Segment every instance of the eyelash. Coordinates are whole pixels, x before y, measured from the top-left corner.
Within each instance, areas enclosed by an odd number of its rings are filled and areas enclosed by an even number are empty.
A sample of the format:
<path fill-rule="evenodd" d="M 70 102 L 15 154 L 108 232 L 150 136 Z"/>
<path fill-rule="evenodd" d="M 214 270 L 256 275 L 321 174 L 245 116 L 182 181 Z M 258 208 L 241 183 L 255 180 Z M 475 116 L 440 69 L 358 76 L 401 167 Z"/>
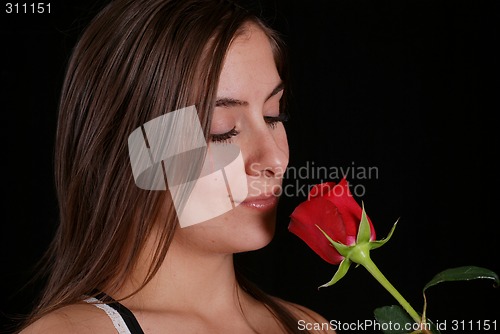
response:
<path fill-rule="evenodd" d="M 288 119 L 288 115 L 289 114 L 281 112 L 278 116 L 264 116 L 264 119 L 265 121 L 271 129 L 274 129 L 277 125 L 278 122 L 286 122 Z"/>
<path fill-rule="evenodd" d="M 221 134 L 211 134 L 210 137 L 211 142 L 218 143 L 224 143 L 229 142 L 231 138 L 239 134 L 239 130 L 238 132 L 234 126 L 231 130 L 225 133 Z"/>
<path fill-rule="evenodd" d="M 239 130 L 238 132 L 234 126 L 231 130 L 225 133 L 221 134 L 211 134 L 210 137 L 211 142 L 218 143 L 226 143 L 230 142 L 230 139 L 235 136 L 239 134 Z M 279 116 L 264 116 L 264 120 L 271 129 L 277 128 L 276 127 L 278 122 L 286 122 L 288 119 L 288 114 L 284 113 L 280 113 Z"/>

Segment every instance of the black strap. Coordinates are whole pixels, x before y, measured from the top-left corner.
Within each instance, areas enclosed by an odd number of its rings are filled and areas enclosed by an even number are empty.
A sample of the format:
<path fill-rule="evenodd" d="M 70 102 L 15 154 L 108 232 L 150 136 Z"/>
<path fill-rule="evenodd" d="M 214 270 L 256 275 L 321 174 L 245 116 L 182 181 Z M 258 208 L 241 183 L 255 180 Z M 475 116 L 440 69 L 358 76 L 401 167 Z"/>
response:
<path fill-rule="evenodd" d="M 137 320 L 131 311 L 123 305 L 104 293 L 99 293 L 96 298 L 104 302 L 118 312 L 124 321 L 128 328 L 131 334 L 144 334 L 142 329 Z"/>

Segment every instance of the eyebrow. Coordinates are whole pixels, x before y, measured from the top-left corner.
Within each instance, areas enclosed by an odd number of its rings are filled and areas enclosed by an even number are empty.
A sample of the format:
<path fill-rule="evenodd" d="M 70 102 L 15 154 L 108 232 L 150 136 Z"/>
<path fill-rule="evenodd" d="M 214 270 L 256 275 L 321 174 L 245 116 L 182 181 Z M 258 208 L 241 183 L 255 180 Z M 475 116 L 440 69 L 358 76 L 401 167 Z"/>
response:
<path fill-rule="evenodd" d="M 224 107 L 243 106 L 247 106 L 248 102 L 232 98 L 222 97 L 218 98 L 217 99 L 215 105 L 217 107 Z M 268 101 L 269 99 L 277 94 L 284 89 L 284 83 L 280 82 L 272 91 L 266 99 L 265 101 Z"/>

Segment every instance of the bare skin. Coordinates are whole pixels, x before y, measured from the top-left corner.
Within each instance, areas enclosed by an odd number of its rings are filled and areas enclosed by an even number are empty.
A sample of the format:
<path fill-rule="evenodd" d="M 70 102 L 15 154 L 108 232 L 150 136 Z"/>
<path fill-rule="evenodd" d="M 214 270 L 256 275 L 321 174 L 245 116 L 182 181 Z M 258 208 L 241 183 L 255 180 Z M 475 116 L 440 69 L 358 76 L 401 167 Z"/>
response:
<path fill-rule="evenodd" d="M 178 228 L 161 268 L 149 283 L 137 293 L 121 302 L 133 312 L 146 334 L 181 333 L 284 333 L 283 329 L 265 306 L 243 291 L 236 282 L 233 261 L 233 253 L 259 249 L 268 244 L 274 235 L 276 204 L 265 202 L 264 208 L 251 201 L 249 205 L 240 205 L 223 215 L 202 223 L 184 228 Z M 211 132 L 215 134 L 225 133 L 234 128 L 239 132 L 229 140 L 240 147 L 244 160 L 251 198 L 271 197 L 281 184 L 281 175 L 288 163 L 288 146 L 285 130 L 281 122 L 271 125 L 263 117 L 278 117 L 282 92 L 279 88 L 281 83 L 267 37 L 255 25 L 248 25 L 246 33 L 236 38 L 229 50 L 221 76 L 218 91 L 218 98 L 238 100 L 244 104 L 216 106 Z M 68 306 L 49 314 L 26 329 L 22 334 L 39 333 L 117 333 L 107 315 L 94 306 L 83 303 Z M 121 299 L 135 290 L 146 276 L 155 242 L 153 233 L 141 255 L 133 274 L 114 298 Z M 310 323 L 328 321 L 313 311 L 285 301 L 280 301 L 300 318 Z M 158 217 L 157 224 L 161 224 L 163 217 Z M 334 333 L 332 330 L 320 333 Z"/>

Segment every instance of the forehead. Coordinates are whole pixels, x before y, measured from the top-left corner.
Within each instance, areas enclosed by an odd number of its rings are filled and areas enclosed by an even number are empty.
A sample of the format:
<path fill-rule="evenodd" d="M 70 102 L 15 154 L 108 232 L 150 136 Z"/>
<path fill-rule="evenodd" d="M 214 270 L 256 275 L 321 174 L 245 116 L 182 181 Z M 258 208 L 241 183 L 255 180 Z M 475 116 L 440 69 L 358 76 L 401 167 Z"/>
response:
<path fill-rule="evenodd" d="M 229 47 L 227 56 L 232 53 L 238 52 L 239 50 L 250 49 L 257 47 L 261 49 L 257 51 L 264 51 L 264 49 L 268 49 L 272 55 L 271 44 L 269 37 L 260 26 L 255 23 L 251 22 L 247 22 L 238 30 L 233 38 Z"/>
<path fill-rule="evenodd" d="M 226 55 L 219 83 L 218 92 L 223 94 L 234 93 L 239 90 L 254 90 L 264 89 L 268 95 L 270 90 L 274 89 L 277 84 L 281 80 L 278 73 L 270 40 L 263 30 L 255 24 L 251 23 L 244 26 L 242 31 L 235 37 L 230 46 Z"/>

